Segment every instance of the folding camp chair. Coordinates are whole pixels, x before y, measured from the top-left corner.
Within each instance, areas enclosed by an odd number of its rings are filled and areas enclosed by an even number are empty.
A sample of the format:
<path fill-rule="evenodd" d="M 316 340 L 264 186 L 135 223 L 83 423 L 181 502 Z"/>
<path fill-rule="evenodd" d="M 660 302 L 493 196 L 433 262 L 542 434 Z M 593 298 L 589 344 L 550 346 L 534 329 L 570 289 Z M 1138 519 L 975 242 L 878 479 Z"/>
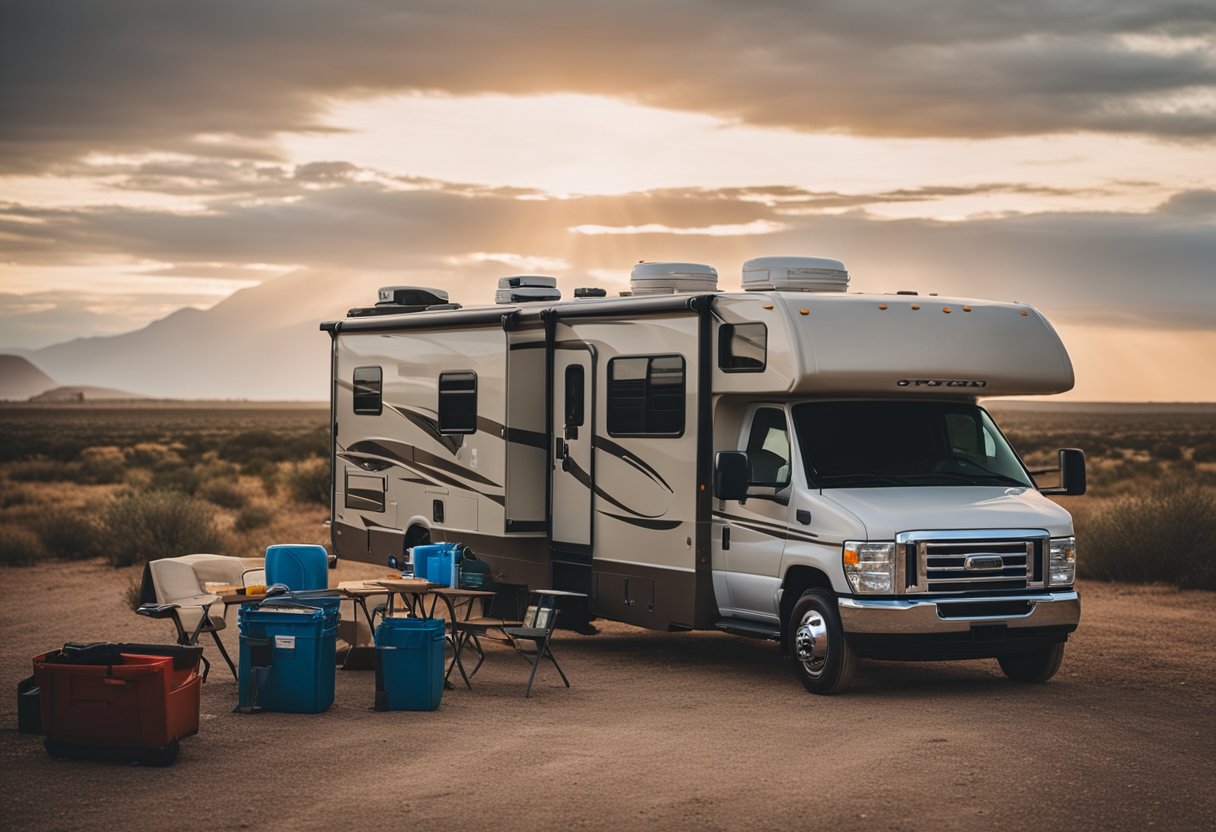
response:
<path fill-rule="evenodd" d="M 525 697 L 530 698 L 533 682 L 542 659 L 547 658 L 556 668 L 566 687 L 570 688 L 570 683 L 552 652 L 551 639 L 558 611 L 556 606 L 558 598 L 585 598 L 586 594 L 549 589 L 531 591 L 538 601 L 535 607 L 529 607 L 525 614 L 524 626 L 503 628 L 505 633 L 518 653 L 526 659 L 530 656 L 520 648 L 520 642 L 531 642 L 535 648 L 531 658 L 532 668 L 527 687 Z"/>
<path fill-rule="evenodd" d="M 468 674 L 469 678 L 475 676 L 485 659 L 485 652 L 480 640 L 484 638 L 514 645 L 505 631 L 508 627 L 517 628 L 523 626 L 528 593 L 524 586 L 499 584 L 487 608 L 483 610 L 483 615 L 452 622 L 452 629 L 455 636 L 455 647 L 458 652 L 471 645 L 479 657 L 478 662 Z M 492 635 L 496 630 L 501 636 Z"/>
<path fill-rule="evenodd" d="M 227 627 L 223 614 L 214 614 L 210 608 L 219 601 L 219 596 L 205 591 L 206 583 L 240 584 L 242 572 L 258 565 L 260 561 L 210 554 L 197 554 L 150 561 L 145 568 L 141 593 L 142 605 L 136 613 L 152 618 L 172 620 L 177 632 L 177 644 L 195 647 L 203 633 L 210 633 L 235 679 L 238 672 L 217 632 Z M 210 668 L 210 662 L 203 656 L 205 682 Z"/>

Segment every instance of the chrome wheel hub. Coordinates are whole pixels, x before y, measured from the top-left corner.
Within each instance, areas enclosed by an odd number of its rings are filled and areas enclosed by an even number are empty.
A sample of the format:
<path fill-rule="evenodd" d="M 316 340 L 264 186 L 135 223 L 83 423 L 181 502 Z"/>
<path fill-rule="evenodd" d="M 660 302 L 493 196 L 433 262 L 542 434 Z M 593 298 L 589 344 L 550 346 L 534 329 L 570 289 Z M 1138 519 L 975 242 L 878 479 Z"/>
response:
<path fill-rule="evenodd" d="M 810 678 L 817 678 L 823 674 L 827 663 L 829 653 L 827 624 L 821 613 L 815 610 L 809 610 L 803 616 L 795 634 L 795 653 L 805 672 Z"/>

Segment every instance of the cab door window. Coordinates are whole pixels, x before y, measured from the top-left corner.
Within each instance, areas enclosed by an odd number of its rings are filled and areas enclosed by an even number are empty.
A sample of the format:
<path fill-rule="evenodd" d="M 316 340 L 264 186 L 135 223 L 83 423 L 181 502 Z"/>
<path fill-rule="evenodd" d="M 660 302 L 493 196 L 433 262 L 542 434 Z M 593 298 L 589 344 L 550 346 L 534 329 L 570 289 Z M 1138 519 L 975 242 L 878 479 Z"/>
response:
<path fill-rule="evenodd" d="M 746 447 L 750 469 L 749 484 L 772 487 L 783 487 L 790 483 L 790 450 L 786 418 L 783 410 L 772 407 L 764 407 L 756 410 L 753 416 Z"/>

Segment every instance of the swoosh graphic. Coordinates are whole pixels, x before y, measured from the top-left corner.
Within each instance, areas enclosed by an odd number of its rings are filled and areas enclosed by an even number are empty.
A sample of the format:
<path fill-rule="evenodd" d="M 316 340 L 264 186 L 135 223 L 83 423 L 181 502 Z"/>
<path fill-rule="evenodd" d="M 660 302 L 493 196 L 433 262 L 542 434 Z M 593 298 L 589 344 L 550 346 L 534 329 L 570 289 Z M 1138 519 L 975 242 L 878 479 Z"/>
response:
<path fill-rule="evenodd" d="M 592 441 L 593 447 L 600 449 L 626 462 L 645 474 L 668 491 L 674 494 L 673 490 L 659 472 L 635 454 L 622 446 L 603 436 L 595 435 Z"/>

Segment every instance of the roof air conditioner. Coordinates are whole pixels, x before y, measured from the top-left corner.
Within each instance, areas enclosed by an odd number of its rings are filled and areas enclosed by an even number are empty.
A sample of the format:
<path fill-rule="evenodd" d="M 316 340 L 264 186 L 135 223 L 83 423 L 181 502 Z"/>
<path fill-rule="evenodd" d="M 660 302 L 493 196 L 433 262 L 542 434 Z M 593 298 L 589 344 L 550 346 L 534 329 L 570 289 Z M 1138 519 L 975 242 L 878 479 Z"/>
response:
<path fill-rule="evenodd" d="M 642 262 L 634 266 L 631 272 L 630 289 L 633 296 L 657 295 L 681 293 L 712 292 L 717 291 L 717 271 L 711 266 L 701 264 L 687 263 Z"/>
<path fill-rule="evenodd" d="M 844 264 L 840 260 L 812 257 L 761 257 L 746 261 L 742 268 L 742 288 L 747 291 L 846 292 L 849 276 Z"/>

